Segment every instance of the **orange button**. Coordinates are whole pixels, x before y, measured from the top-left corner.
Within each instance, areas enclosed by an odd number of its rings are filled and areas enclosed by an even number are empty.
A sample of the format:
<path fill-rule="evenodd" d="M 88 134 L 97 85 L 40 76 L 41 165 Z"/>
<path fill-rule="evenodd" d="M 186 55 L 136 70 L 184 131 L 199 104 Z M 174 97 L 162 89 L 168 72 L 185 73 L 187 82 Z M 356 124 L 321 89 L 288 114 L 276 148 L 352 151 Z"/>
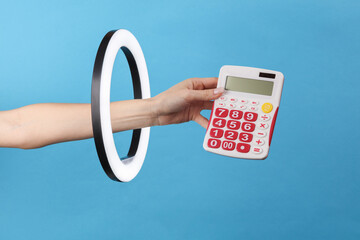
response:
<path fill-rule="evenodd" d="M 273 109 L 273 105 L 270 103 L 265 103 L 261 106 L 263 107 L 261 108 L 264 113 L 270 113 L 272 110 Z"/>

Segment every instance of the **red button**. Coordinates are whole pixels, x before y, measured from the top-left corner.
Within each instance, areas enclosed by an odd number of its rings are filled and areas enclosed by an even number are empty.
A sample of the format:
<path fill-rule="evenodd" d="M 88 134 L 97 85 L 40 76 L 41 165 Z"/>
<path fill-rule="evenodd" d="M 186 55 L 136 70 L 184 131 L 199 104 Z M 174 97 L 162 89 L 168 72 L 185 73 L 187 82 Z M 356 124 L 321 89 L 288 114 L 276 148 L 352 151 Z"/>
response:
<path fill-rule="evenodd" d="M 221 138 L 223 135 L 224 131 L 221 129 L 212 128 L 210 131 L 210 136 L 216 138 Z"/>
<path fill-rule="evenodd" d="M 239 138 L 240 141 L 245 142 L 251 142 L 253 138 L 253 135 L 249 133 L 240 133 Z"/>
<path fill-rule="evenodd" d="M 248 132 L 253 132 L 255 128 L 255 124 L 253 123 L 244 122 L 242 125 L 242 130 Z"/>
<path fill-rule="evenodd" d="M 244 120 L 254 122 L 252 121 L 256 121 L 258 117 L 258 114 L 256 113 L 250 112 L 246 112 L 244 115 Z"/>
<path fill-rule="evenodd" d="M 250 150 L 250 145 L 248 144 L 242 143 L 238 143 L 237 146 L 237 151 L 243 153 L 248 153 Z"/>
<path fill-rule="evenodd" d="M 211 137 L 208 141 L 208 147 L 213 148 L 219 148 L 221 144 L 221 141 L 217 139 L 211 139 Z"/>
<path fill-rule="evenodd" d="M 225 135 L 224 137 L 229 140 L 236 140 L 238 135 L 238 132 L 234 131 L 227 130 L 226 132 L 225 130 Z"/>
<path fill-rule="evenodd" d="M 228 150 L 229 151 L 234 150 L 236 145 L 235 142 L 229 141 L 223 141 L 222 147 L 224 150 Z"/>
<path fill-rule="evenodd" d="M 230 118 L 235 119 L 241 119 L 243 115 L 243 112 L 241 111 L 235 110 L 231 110 L 230 113 Z"/>
<path fill-rule="evenodd" d="M 226 117 L 228 114 L 229 110 L 224 108 L 217 108 L 215 111 L 215 116 L 220 117 Z"/>
<path fill-rule="evenodd" d="M 229 120 L 227 124 L 227 126 L 229 129 L 233 129 L 236 130 L 240 128 L 240 122 L 238 121 L 233 120 Z"/>
<path fill-rule="evenodd" d="M 218 118 L 214 118 L 213 122 L 213 126 L 223 128 L 225 126 L 226 122 L 226 120 L 224 119 Z"/>

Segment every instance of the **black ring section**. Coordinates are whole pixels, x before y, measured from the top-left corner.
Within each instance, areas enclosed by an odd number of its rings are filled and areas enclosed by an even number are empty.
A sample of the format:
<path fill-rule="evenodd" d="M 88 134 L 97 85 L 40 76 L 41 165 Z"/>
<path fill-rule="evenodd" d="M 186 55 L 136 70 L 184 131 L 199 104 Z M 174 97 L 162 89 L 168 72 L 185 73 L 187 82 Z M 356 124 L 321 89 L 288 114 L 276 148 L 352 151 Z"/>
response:
<path fill-rule="evenodd" d="M 107 33 L 102 40 L 99 47 L 96 57 L 94 65 L 92 81 L 91 98 L 91 108 L 92 120 L 93 134 L 97 152 L 99 158 L 102 166 L 105 172 L 110 179 L 121 182 L 115 175 L 110 166 L 108 158 L 106 154 L 102 133 L 100 113 L 100 88 L 102 69 L 105 53 L 111 38 L 117 30 L 112 30 Z M 127 59 L 131 73 L 132 78 L 134 98 L 137 99 L 141 99 L 142 95 L 140 77 L 137 65 L 134 57 L 130 50 L 126 47 L 121 47 Z M 134 129 L 133 131 L 131 143 L 127 156 L 123 160 L 133 157 L 136 153 L 138 148 L 141 133 L 141 129 Z"/>

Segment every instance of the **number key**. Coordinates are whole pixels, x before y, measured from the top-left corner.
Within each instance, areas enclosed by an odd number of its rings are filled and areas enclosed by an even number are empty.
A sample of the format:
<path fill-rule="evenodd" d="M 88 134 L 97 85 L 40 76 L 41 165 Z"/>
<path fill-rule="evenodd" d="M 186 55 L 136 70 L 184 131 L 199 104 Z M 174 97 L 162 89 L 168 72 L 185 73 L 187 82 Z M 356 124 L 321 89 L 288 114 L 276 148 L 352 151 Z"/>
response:
<path fill-rule="evenodd" d="M 240 141 L 245 142 L 251 142 L 253 138 L 253 135 L 249 133 L 246 133 L 242 132 L 241 134 L 240 132 L 239 139 Z"/>
<path fill-rule="evenodd" d="M 211 139 L 211 137 L 208 141 L 208 147 L 213 148 L 219 148 L 221 144 L 221 141 L 217 139 Z"/>
<path fill-rule="evenodd" d="M 214 118 L 213 122 L 213 126 L 216 127 L 223 128 L 226 124 L 226 120 L 221 118 Z"/>
<path fill-rule="evenodd" d="M 244 120 L 253 122 L 257 120 L 258 116 L 258 114 L 256 113 L 250 112 L 246 112 L 244 115 Z"/>
<path fill-rule="evenodd" d="M 221 138 L 223 135 L 224 131 L 221 129 L 212 128 L 210 131 L 210 136 L 216 138 Z"/>
<path fill-rule="evenodd" d="M 255 124 L 253 123 L 244 122 L 242 125 L 242 130 L 248 132 L 253 132 L 255 128 Z"/>
<path fill-rule="evenodd" d="M 228 150 L 229 151 L 234 150 L 236 145 L 235 142 L 229 141 L 223 141 L 222 147 L 224 150 Z"/>
<path fill-rule="evenodd" d="M 243 114 L 243 112 L 241 111 L 235 110 L 231 110 L 230 113 L 230 118 L 235 119 L 241 119 Z"/>
<path fill-rule="evenodd" d="M 236 140 L 237 136 L 238 136 L 238 132 L 229 130 L 228 130 L 224 132 L 226 133 L 225 134 L 224 137 L 229 140 Z"/>
<path fill-rule="evenodd" d="M 217 108 L 215 111 L 215 116 L 220 117 L 227 117 L 229 110 L 224 108 Z"/>
<path fill-rule="evenodd" d="M 240 128 L 240 122 L 238 121 L 233 120 L 229 120 L 227 124 L 227 127 L 230 129 L 236 130 Z"/>

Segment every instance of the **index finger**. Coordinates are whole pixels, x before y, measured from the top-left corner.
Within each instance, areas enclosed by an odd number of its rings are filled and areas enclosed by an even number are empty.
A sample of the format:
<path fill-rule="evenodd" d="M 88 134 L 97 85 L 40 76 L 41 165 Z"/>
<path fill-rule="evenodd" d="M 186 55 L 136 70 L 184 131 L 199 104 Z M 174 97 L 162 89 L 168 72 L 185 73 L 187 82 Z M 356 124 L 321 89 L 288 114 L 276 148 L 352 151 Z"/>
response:
<path fill-rule="evenodd" d="M 194 78 L 193 81 L 193 88 L 194 90 L 198 90 L 207 89 L 216 88 L 218 80 L 218 78 L 216 77 L 212 77 L 210 78 Z"/>

